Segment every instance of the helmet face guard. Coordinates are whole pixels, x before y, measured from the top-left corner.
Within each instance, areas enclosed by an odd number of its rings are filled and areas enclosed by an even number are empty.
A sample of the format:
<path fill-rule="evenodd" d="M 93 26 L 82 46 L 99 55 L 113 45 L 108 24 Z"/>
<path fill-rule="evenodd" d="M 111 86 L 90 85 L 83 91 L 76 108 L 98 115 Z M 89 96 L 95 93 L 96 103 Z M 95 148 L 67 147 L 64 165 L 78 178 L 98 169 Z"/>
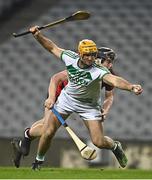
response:
<path fill-rule="evenodd" d="M 96 56 L 98 52 L 98 50 L 96 44 L 91 40 L 85 39 L 81 41 L 80 40 L 78 47 L 78 52 L 79 52 L 81 56 L 86 55 Z"/>
<path fill-rule="evenodd" d="M 109 60 L 112 64 L 116 58 L 116 54 L 112 49 L 105 47 L 101 47 L 99 48 L 98 49 L 98 56 L 97 57 L 101 59 L 101 63 L 106 60 Z"/>

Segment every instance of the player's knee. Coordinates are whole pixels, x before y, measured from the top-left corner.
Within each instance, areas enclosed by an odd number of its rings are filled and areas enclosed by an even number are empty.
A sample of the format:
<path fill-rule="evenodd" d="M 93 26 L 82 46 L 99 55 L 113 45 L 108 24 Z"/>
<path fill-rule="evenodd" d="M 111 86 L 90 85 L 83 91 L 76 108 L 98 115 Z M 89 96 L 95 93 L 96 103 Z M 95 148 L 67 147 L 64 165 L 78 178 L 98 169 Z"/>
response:
<path fill-rule="evenodd" d="M 104 148 L 105 144 L 104 146 L 104 139 L 100 137 L 95 137 L 97 138 L 93 138 L 92 141 L 95 146 L 99 148 Z"/>

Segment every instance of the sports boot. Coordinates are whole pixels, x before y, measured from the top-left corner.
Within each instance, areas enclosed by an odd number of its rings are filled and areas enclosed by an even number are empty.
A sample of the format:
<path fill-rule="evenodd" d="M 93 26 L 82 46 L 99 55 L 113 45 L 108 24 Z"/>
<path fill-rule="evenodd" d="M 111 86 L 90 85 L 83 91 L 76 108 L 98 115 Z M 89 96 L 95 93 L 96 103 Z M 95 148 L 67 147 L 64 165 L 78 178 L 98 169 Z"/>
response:
<path fill-rule="evenodd" d="M 120 142 L 119 141 L 115 141 L 116 145 L 117 145 L 115 150 L 112 151 L 117 159 L 121 167 L 124 167 L 122 168 L 126 167 L 128 159 L 127 158 L 122 148 L 122 146 Z"/>
<path fill-rule="evenodd" d="M 32 164 L 32 169 L 36 171 L 36 170 L 40 170 L 41 168 L 41 164 L 42 166 L 43 161 L 41 161 L 35 160 Z"/>
<path fill-rule="evenodd" d="M 20 147 L 21 145 L 21 151 L 23 155 L 23 156 L 27 156 L 29 154 L 31 142 L 31 139 L 27 137 L 25 137 L 25 132 L 29 130 L 31 128 L 26 128 L 28 129 L 25 129 L 24 133 L 24 137 L 21 142 Z"/>
<path fill-rule="evenodd" d="M 13 147 L 13 154 L 14 152 L 13 162 L 16 168 L 19 168 L 20 166 L 20 162 L 22 155 L 21 149 L 19 145 L 20 141 L 21 140 L 13 139 L 11 142 L 11 143 Z"/>

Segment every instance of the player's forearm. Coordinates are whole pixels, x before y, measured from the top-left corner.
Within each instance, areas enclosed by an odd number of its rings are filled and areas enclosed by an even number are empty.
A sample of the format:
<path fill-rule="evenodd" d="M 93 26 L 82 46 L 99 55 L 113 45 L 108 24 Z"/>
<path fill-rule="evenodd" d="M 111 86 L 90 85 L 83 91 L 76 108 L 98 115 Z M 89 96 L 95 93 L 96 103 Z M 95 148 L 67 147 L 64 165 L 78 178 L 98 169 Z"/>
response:
<path fill-rule="evenodd" d="M 54 43 L 43 35 L 42 36 L 41 32 L 36 32 L 34 35 L 35 39 L 47 50 L 52 53 L 52 51 L 55 45 Z"/>
<path fill-rule="evenodd" d="M 109 112 L 110 109 L 113 103 L 113 97 L 114 96 L 110 97 L 104 100 L 104 101 L 102 109 L 104 109 L 105 112 Z"/>
<path fill-rule="evenodd" d="M 117 77 L 115 80 L 113 85 L 115 86 L 113 87 L 116 87 L 120 89 L 125 90 L 132 91 L 133 85 L 126 80 L 120 77 Z"/>
<path fill-rule="evenodd" d="M 30 30 L 30 31 L 38 42 L 47 50 L 53 54 L 60 59 L 61 55 L 64 50 L 64 49 L 58 47 L 54 42 L 42 35 L 38 28 L 38 26 L 33 26 L 35 27 L 31 27 Z"/>
<path fill-rule="evenodd" d="M 140 86 L 142 85 L 136 84 L 132 84 L 130 83 L 126 80 L 118 76 L 116 76 L 111 74 L 107 74 L 103 77 L 103 81 L 108 84 L 112 86 L 116 87 L 123 90 L 131 91 L 135 94 L 138 95 L 142 93 L 143 91 L 142 87 Z"/>
<path fill-rule="evenodd" d="M 55 103 L 56 98 L 56 94 L 58 83 L 59 82 L 57 82 L 52 79 L 51 78 L 48 90 L 48 96 L 49 94 L 48 98 L 53 100 Z"/>
<path fill-rule="evenodd" d="M 54 75 L 53 75 L 50 81 L 49 88 L 48 87 L 49 98 L 56 99 L 56 94 L 57 88 L 60 83 L 66 79 L 67 79 L 67 75 L 66 71 L 63 71 L 58 73 Z"/>
<path fill-rule="evenodd" d="M 103 77 L 104 82 L 112 86 L 116 87 L 120 89 L 131 91 L 132 91 L 132 89 L 133 85 L 126 80 L 121 77 L 110 74 L 108 74 Z"/>

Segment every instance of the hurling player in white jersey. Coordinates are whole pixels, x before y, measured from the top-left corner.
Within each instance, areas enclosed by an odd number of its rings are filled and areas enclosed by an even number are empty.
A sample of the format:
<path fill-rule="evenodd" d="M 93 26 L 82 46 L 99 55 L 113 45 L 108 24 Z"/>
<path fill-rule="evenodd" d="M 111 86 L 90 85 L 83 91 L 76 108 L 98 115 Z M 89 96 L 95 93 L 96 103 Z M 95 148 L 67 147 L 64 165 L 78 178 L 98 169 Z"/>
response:
<path fill-rule="evenodd" d="M 15 167 L 19 168 L 22 157 L 28 156 L 30 149 L 31 143 L 35 138 L 39 138 L 43 129 L 43 125 L 44 119 L 43 117 L 42 119 L 35 122 L 31 127 L 27 127 L 24 131 L 24 135 L 23 138 L 19 138 L 19 139 L 14 138 L 11 142 L 13 149 L 14 154 L 13 158 L 13 162 L 15 166 Z M 49 109 L 52 108 L 61 92 L 67 84 L 68 82 L 68 77 L 67 70 L 64 70 L 52 76 L 50 80 L 50 82 L 48 90 L 48 94 L 47 98 L 45 102 L 45 106 Z M 104 66 L 109 69 L 112 74 L 115 74 L 112 67 L 114 62 L 116 58 L 116 56 L 115 52 L 111 49 L 107 47 L 101 47 L 99 48 L 98 49 L 98 55 L 96 60 L 95 63 L 100 66 Z M 102 121 L 104 121 L 111 107 L 112 106 L 114 93 L 113 92 L 114 87 L 111 86 L 103 82 L 102 83 L 101 89 L 105 89 L 104 94 L 105 92 L 104 98 L 103 96 L 104 101 L 103 102 L 101 111 L 102 115 Z"/>
<path fill-rule="evenodd" d="M 85 39 L 79 42 L 78 49 L 78 53 L 68 50 L 63 49 L 58 46 L 51 40 L 47 38 L 39 31 L 37 26 L 33 26 L 35 27 L 30 28 L 30 31 L 38 42 L 46 49 L 64 62 L 66 66 L 68 73 L 68 83 L 65 89 L 61 93 L 55 106 L 55 107 L 63 118 L 67 118 L 72 112 L 78 113 L 83 120 L 85 124 L 89 131 L 91 139 L 94 145 L 101 149 L 103 148 L 111 150 L 115 155 L 121 166 L 124 167 L 127 165 L 127 159 L 124 153 L 120 143 L 111 139 L 110 137 L 104 136 L 103 128 L 103 124 L 101 122 L 101 115 L 100 108 L 101 105 L 99 101 L 100 95 L 100 86 L 102 81 L 114 87 L 124 90 L 132 92 L 137 95 L 141 94 L 143 90 L 141 86 L 137 84 L 132 84 L 126 80 L 118 76 L 112 75 L 107 68 L 98 66 L 94 63 L 97 57 L 98 50 L 96 44 L 91 40 Z M 46 107 L 45 110 L 45 115 L 44 126 L 42 134 L 40 138 L 37 153 L 37 155 L 32 167 L 35 171 L 43 162 L 47 151 L 50 145 L 51 140 L 54 136 L 61 124 L 51 110 Z"/>

